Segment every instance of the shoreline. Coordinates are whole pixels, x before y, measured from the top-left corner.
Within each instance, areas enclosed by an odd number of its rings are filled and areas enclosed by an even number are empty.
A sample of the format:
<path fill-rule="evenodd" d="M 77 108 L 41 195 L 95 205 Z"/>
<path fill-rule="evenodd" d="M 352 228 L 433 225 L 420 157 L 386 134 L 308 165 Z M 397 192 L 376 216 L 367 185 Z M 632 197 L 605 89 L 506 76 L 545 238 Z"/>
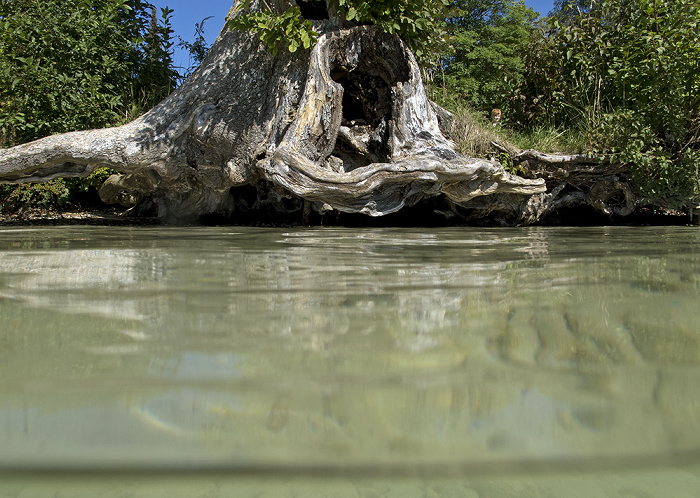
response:
<path fill-rule="evenodd" d="M 36 209 L 27 213 L 15 214 L 0 213 L 0 227 L 21 226 L 53 226 L 86 225 L 109 226 L 157 226 L 163 223 L 161 219 L 155 218 L 144 218 L 124 216 L 124 211 L 120 212 L 116 209 L 93 209 L 58 211 L 53 210 L 45 211 Z"/>
<path fill-rule="evenodd" d="M 230 218 L 222 217 L 204 218 L 197 221 L 182 223 L 170 223 L 163 218 L 126 215 L 128 210 L 115 208 L 101 208 L 73 209 L 62 211 L 33 209 L 27 212 L 9 214 L 0 212 L 0 227 L 45 226 L 135 226 L 232 226 L 287 227 L 296 226 L 303 227 L 346 226 L 354 228 L 391 227 L 409 227 L 438 228 L 447 226 L 462 227 L 501 228 L 515 228 L 523 225 L 504 225 L 496 223 L 481 223 L 471 224 L 462 222 L 442 223 L 420 223 L 408 224 L 396 218 L 397 214 L 379 218 L 362 218 L 354 217 L 329 223 L 303 223 L 301 220 L 297 223 L 281 220 L 277 222 L 252 218 L 248 224 Z M 610 218 L 597 214 L 581 213 L 555 218 L 546 219 L 539 223 L 528 225 L 532 227 L 573 226 L 681 226 L 700 227 L 700 216 L 689 217 L 687 213 L 668 211 L 664 212 L 642 211 L 623 218 Z"/>

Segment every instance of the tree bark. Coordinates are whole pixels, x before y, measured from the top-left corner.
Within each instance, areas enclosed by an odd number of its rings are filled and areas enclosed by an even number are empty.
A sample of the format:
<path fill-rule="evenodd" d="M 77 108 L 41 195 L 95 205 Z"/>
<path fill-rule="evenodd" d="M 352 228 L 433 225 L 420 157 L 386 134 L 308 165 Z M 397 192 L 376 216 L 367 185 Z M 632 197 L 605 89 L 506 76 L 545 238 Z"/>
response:
<path fill-rule="evenodd" d="M 525 178 L 507 173 L 498 161 L 463 157 L 441 133 L 436 115 L 424 91 L 419 69 L 412 53 L 400 39 L 373 26 L 346 26 L 332 15 L 312 21 L 319 37 L 314 49 L 292 53 L 282 49 L 274 56 L 254 34 L 224 29 L 199 69 L 164 101 L 137 120 L 121 127 L 57 135 L 0 151 L 0 183 L 41 182 L 57 177 L 86 176 L 96 167 L 109 166 L 122 174 L 110 178 L 99 192 L 104 201 L 143 210 L 148 206 L 157 216 L 174 221 L 190 221 L 207 214 L 223 215 L 242 223 L 251 212 L 263 209 L 280 214 L 336 211 L 382 216 L 431 198 L 442 197 L 456 210 L 471 210 L 478 216 L 496 211 L 508 220 L 525 224 L 535 222 L 555 206 L 556 193 L 548 192 L 545 178 Z M 289 6 L 288 0 L 267 0 L 272 9 L 280 13 Z M 251 8 L 260 10 L 262 2 L 252 0 Z M 547 164 L 537 157 L 528 160 Z"/>

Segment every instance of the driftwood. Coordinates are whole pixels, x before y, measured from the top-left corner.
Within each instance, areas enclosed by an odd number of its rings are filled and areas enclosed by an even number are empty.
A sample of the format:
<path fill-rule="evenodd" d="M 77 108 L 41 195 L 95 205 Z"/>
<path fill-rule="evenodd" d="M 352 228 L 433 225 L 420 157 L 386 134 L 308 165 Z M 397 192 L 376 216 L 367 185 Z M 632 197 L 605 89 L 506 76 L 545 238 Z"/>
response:
<path fill-rule="evenodd" d="M 557 210 L 587 205 L 606 215 L 622 217 L 628 216 L 635 211 L 638 201 L 633 192 L 629 175 L 625 167 L 612 161 L 610 157 L 601 157 L 581 154 L 567 155 L 544 154 L 533 150 L 527 150 L 514 155 L 513 160 L 521 169 L 529 174 L 546 180 L 549 189 L 546 193 L 534 196 L 528 201 L 528 205 L 521 215 L 522 222 L 530 223 L 540 219 Z"/>
<path fill-rule="evenodd" d="M 142 117 L 122 127 L 57 135 L 0 151 L 0 183 L 42 182 L 56 177 L 87 176 L 95 167 L 108 166 L 120 172 L 108 180 L 99 192 L 103 200 L 174 221 L 189 221 L 206 214 L 224 215 L 242 223 L 251 212 L 266 210 L 273 214 L 298 213 L 300 219 L 311 211 L 355 213 L 380 216 L 439 197 L 461 215 L 481 217 L 496 213 L 502 222 L 530 224 L 562 206 L 585 203 L 610 214 L 626 215 L 635 202 L 610 164 L 592 162 L 579 156 L 550 156 L 527 150 L 514 158 L 528 173 L 527 177 L 510 174 L 495 160 L 462 157 L 441 131 L 435 109 L 426 96 L 415 57 L 398 37 L 383 33 L 375 26 L 347 26 L 332 16 L 312 22 L 320 37 L 314 49 L 291 54 L 282 49 L 275 56 L 263 47 L 255 34 L 224 29 L 200 68 L 168 98 Z M 288 0 L 267 1 L 278 13 L 289 6 Z M 263 2 L 252 1 L 251 8 L 260 9 Z M 591 177 L 605 182 L 588 185 Z M 624 193 L 624 206 L 619 205 L 620 192 Z"/>

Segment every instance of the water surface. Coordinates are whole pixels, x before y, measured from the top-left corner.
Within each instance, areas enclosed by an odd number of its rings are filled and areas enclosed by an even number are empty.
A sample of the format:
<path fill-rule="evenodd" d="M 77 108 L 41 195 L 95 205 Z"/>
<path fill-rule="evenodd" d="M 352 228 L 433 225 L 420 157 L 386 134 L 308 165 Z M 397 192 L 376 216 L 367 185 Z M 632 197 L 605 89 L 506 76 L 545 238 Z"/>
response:
<path fill-rule="evenodd" d="M 700 232 L 693 228 L 663 227 L 480 229 L 342 229 L 32 227 L 0 228 L 0 470 L 194 470 L 304 475 L 377 474 L 511 475 L 544 471 L 579 472 L 697 469 L 700 452 Z M 700 482 L 696 470 L 687 475 Z"/>

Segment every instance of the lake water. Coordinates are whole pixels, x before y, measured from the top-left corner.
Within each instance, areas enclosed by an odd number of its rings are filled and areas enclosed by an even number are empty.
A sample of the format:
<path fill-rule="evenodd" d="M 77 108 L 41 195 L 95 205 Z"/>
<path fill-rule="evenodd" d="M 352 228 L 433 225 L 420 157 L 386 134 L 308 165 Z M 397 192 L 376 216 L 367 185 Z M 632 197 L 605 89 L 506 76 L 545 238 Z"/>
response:
<path fill-rule="evenodd" d="M 361 497 L 698 496 L 700 485 L 700 230 L 687 227 L 621 227 L 500 229 L 464 228 L 433 229 L 78 227 L 0 227 L 0 497 L 109 496 L 316 496 Z"/>

